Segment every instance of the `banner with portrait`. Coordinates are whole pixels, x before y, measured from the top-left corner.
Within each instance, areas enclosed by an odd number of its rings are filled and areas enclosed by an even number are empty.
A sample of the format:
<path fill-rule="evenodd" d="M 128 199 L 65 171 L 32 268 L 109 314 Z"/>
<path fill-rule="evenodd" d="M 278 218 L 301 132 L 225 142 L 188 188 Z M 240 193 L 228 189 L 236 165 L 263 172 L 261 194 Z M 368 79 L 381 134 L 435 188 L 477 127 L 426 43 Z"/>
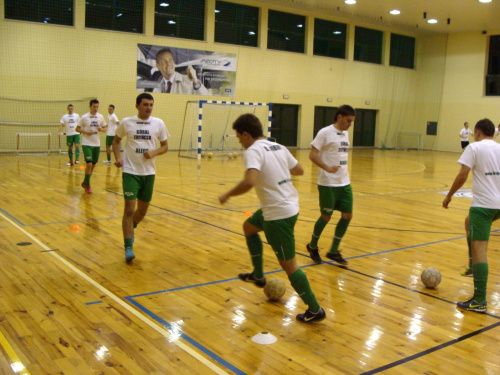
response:
<path fill-rule="evenodd" d="M 237 60 L 235 54 L 159 46 L 138 44 L 137 53 L 137 91 L 146 92 L 159 92 L 175 94 L 222 96 L 232 97 L 235 93 L 236 70 Z"/>

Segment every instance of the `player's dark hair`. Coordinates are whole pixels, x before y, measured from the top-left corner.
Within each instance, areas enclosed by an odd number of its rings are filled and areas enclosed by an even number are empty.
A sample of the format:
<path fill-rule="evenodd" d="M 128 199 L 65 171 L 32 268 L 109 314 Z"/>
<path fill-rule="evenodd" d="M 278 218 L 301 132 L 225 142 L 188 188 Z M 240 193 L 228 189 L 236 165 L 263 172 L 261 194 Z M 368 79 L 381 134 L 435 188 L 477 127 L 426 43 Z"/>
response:
<path fill-rule="evenodd" d="M 115 106 L 112 104 L 111 104 L 107 107 L 110 107 L 114 109 L 115 109 Z"/>
<path fill-rule="evenodd" d="M 242 134 L 245 132 L 249 133 L 253 137 L 251 138 L 255 138 L 264 137 L 263 132 L 262 125 L 258 117 L 252 114 L 248 113 L 240 116 L 234 122 L 232 128 L 240 134 Z"/>
<path fill-rule="evenodd" d="M 468 122 L 464 122 L 464 126 L 469 124 L 468 123 Z"/>
<path fill-rule="evenodd" d="M 488 137 L 492 137 L 494 135 L 495 131 L 495 127 L 492 121 L 486 118 L 481 120 L 480 120 L 476 123 L 475 128 L 475 130 L 480 130 L 484 135 Z"/>
<path fill-rule="evenodd" d="M 89 107 L 90 106 L 92 106 L 94 104 L 99 104 L 99 101 L 97 99 L 93 99 L 91 100 L 90 101 Z"/>
<path fill-rule="evenodd" d="M 67 108 L 72 107 L 74 107 L 73 104 L 68 104 Z"/>
<path fill-rule="evenodd" d="M 335 113 L 335 115 L 334 117 L 336 122 L 338 119 L 338 117 L 339 115 L 344 116 L 355 116 L 355 110 L 349 105 L 343 105 L 339 107 Z"/>
<path fill-rule="evenodd" d="M 140 105 L 143 99 L 152 100 L 154 101 L 154 99 L 152 95 L 148 93 L 142 93 L 138 95 L 136 99 L 136 105 Z"/>
<path fill-rule="evenodd" d="M 158 57 L 164 53 L 168 53 L 167 52 L 171 54 L 173 58 L 174 55 L 172 51 L 171 52 L 170 48 L 163 48 L 161 49 L 157 52 L 157 53 L 155 57 L 155 60 L 158 61 Z"/>

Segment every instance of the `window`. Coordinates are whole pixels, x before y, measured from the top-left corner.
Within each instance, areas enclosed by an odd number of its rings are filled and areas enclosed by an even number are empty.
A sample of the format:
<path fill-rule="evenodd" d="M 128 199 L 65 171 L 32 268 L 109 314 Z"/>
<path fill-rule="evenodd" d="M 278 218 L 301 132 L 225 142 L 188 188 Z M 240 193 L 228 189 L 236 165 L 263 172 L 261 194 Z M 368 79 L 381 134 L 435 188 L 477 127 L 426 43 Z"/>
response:
<path fill-rule="evenodd" d="M 346 51 L 346 36 L 347 26 L 346 24 L 323 20 L 319 19 L 315 19 L 314 30 L 314 55 L 326 56 L 345 59 Z"/>
<path fill-rule="evenodd" d="M 85 17 L 85 27 L 90 28 L 128 32 L 137 33 L 143 33 L 143 16 L 144 4 L 143 0 L 86 0 Z"/>
<path fill-rule="evenodd" d="M 359 61 L 380 64 L 382 63 L 382 52 L 383 32 L 376 30 L 359 27 L 355 26 L 355 36 L 354 59 L 355 61 Z"/>
<path fill-rule="evenodd" d="M 268 43 L 267 48 L 270 49 L 304 53 L 305 45 L 305 35 L 306 21 L 305 16 L 296 15 L 292 14 L 269 10 L 268 35 Z"/>
<path fill-rule="evenodd" d="M 500 96 L 500 35 L 491 35 L 490 38 L 489 52 L 488 59 L 488 69 L 486 79 L 486 96 Z"/>
<path fill-rule="evenodd" d="M 390 65 L 393 66 L 414 69 L 415 38 L 401 35 L 397 34 L 391 34 L 390 57 Z"/>
<path fill-rule="evenodd" d="M 74 11 L 73 0 L 39 0 L 35 1 L 31 0 L 5 0 L 5 19 L 11 19 L 18 20 L 70 26 L 74 26 Z"/>
<path fill-rule="evenodd" d="M 174 37 L 197 40 L 204 40 L 205 16 L 205 0 L 155 0 L 155 35 Z"/>
<path fill-rule="evenodd" d="M 220 1 L 216 1 L 215 28 L 215 42 L 227 43 L 231 44 L 242 45 L 257 47 L 258 40 L 259 8 Z"/>

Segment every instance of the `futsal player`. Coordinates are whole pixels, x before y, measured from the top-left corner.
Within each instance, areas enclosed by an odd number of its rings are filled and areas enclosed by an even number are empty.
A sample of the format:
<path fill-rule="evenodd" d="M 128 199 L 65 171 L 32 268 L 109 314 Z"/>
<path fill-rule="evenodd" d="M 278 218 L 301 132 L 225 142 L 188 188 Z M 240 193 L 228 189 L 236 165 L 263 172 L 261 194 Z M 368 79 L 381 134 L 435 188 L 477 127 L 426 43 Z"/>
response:
<path fill-rule="evenodd" d="M 488 119 L 484 119 L 477 122 L 474 129 L 474 143 L 467 146 L 458 161 L 462 166 L 442 204 L 444 208 L 448 208 L 453 196 L 466 182 L 471 170 L 473 175 L 472 188 L 473 197 L 469 213 L 469 226 L 468 230 L 472 247 L 472 271 L 474 283 L 474 292 L 471 298 L 463 302 L 457 302 L 457 306 L 462 309 L 484 313 L 487 309 L 486 294 L 489 270 L 487 258 L 487 250 L 492 223 L 500 218 L 500 145 L 493 140 L 495 125 Z"/>
<path fill-rule="evenodd" d="M 73 144 L 75 148 L 75 163 L 78 164 L 79 162 L 80 148 L 80 134 L 76 131 L 76 127 L 78 123 L 80 118 L 78 114 L 74 113 L 74 107 L 71 103 L 67 107 L 68 113 L 62 116 L 60 123 L 60 131 L 64 130 L 66 137 L 66 143 L 68 147 L 68 152 L 69 162 L 65 165 L 69 166 L 73 166 Z"/>
<path fill-rule="evenodd" d="M 320 306 L 311 288 L 306 274 L 298 267 L 295 256 L 295 250 L 294 227 L 298 217 L 299 209 L 298 194 L 292 183 L 291 175 L 303 175 L 304 171 L 302 167 L 284 146 L 265 139 L 260 121 L 254 114 L 243 114 L 233 124 L 233 128 L 240 143 L 245 150 L 245 164 L 246 170 L 243 180 L 227 192 L 219 196 L 219 200 L 222 205 L 231 197 L 243 194 L 255 187 L 260 202 L 261 208 L 244 222 L 243 229 L 249 251 L 254 268 L 252 273 L 239 273 L 239 278 L 244 281 L 253 283 L 259 287 L 263 287 L 267 284 L 263 272 L 263 244 L 258 233 L 263 230 L 267 240 L 275 252 L 280 264 L 287 274 L 293 288 L 308 307 L 305 313 L 296 315 L 297 320 L 307 323 L 323 320 L 326 316 L 325 312 Z"/>
<path fill-rule="evenodd" d="M 107 160 L 103 163 L 111 164 L 112 143 L 114 139 L 116 129 L 119 123 L 119 121 L 115 113 L 115 107 L 112 103 L 108 107 L 108 122 L 106 126 L 107 131 L 106 142 L 106 148 Z"/>
<path fill-rule="evenodd" d="M 151 116 L 154 104 L 154 100 L 151 94 L 143 93 L 136 97 L 136 107 L 138 112 L 136 116 L 123 119 L 117 129 L 112 146 L 115 157 L 115 164 L 118 168 L 123 167 L 122 177 L 124 201 L 125 205 L 122 223 L 126 261 L 131 262 L 135 257 L 133 250 L 134 236 L 134 230 L 146 215 L 153 193 L 155 178 L 155 157 L 168 152 L 168 140 L 169 134 L 165 125 L 161 119 Z M 127 137 L 123 158 L 120 152 L 120 143 L 123 137 Z M 157 139 L 160 145 L 157 149 Z"/>
<path fill-rule="evenodd" d="M 86 162 L 85 177 L 81 185 L 87 194 L 91 194 L 92 192 L 90 185 L 90 179 L 96 164 L 98 162 L 100 150 L 100 141 L 99 132 L 104 132 L 105 122 L 103 116 L 98 113 L 99 103 L 98 99 L 92 99 L 89 105 L 90 111 L 81 117 L 77 126 L 76 131 L 83 135 L 82 138 L 82 148 Z"/>
<path fill-rule="evenodd" d="M 309 159 L 318 166 L 318 185 L 320 210 L 321 214 L 315 224 L 311 240 L 306 246 L 312 260 L 318 263 L 322 261 L 318 248 L 318 241 L 324 229 L 330 220 L 333 213 L 336 209 L 342 213 L 336 227 L 332 244 L 326 256 L 343 266 L 348 263 L 341 255 L 338 248 L 343 237 L 353 216 L 353 195 L 348 172 L 348 159 L 349 141 L 348 130 L 355 121 L 355 111 L 350 105 L 343 105 L 335 112 L 335 123 L 320 130 L 311 144 Z"/>

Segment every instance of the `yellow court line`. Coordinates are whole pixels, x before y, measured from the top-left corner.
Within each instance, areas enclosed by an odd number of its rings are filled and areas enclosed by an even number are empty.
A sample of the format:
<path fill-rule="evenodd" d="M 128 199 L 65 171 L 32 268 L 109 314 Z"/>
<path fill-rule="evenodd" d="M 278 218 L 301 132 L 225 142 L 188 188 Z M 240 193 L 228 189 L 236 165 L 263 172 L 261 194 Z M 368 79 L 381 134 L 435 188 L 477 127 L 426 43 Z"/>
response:
<path fill-rule="evenodd" d="M 25 375 L 30 375 L 29 371 L 26 368 L 22 363 L 14 350 L 11 346 L 8 341 L 2 333 L 0 330 L 0 344 L 4 349 L 12 362 L 11 367 L 14 371 L 17 375 L 17 373 Z"/>
<path fill-rule="evenodd" d="M 217 374 L 224 375 L 229 375 L 229 374 L 201 355 L 183 342 L 176 336 L 171 335 L 168 331 L 160 327 L 153 321 L 142 314 L 133 308 L 127 303 L 91 278 L 86 274 L 69 262 L 53 251 L 35 237 L 21 227 L 16 223 L 0 212 L 0 216 L 9 223 L 28 237 L 55 258 L 78 275 L 119 304 L 125 309 L 156 331 L 190 355 L 195 359 L 210 369 Z"/>

